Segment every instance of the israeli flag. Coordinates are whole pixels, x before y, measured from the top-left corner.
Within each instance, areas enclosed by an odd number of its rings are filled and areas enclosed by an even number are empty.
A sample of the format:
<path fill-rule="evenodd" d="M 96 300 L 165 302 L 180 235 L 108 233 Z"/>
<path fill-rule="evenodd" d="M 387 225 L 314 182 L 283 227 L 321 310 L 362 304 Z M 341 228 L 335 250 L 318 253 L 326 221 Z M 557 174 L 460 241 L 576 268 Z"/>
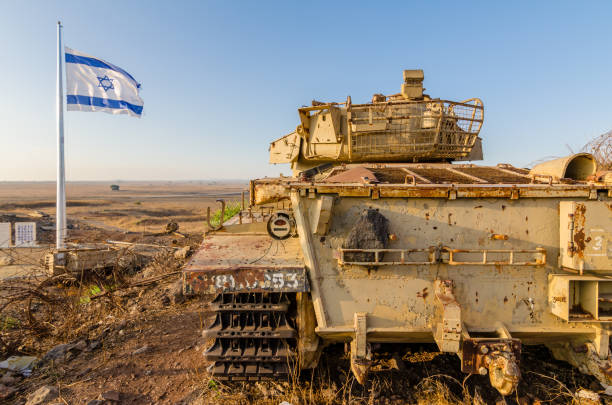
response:
<path fill-rule="evenodd" d="M 144 103 L 139 94 L 140 84 L 128 73 L 122 69 L 105 61 L 65 47 L 67 110 L 72 111 L 102 111 L 113 114 L 127 114 L 137 117 L 141 117 Z"/>

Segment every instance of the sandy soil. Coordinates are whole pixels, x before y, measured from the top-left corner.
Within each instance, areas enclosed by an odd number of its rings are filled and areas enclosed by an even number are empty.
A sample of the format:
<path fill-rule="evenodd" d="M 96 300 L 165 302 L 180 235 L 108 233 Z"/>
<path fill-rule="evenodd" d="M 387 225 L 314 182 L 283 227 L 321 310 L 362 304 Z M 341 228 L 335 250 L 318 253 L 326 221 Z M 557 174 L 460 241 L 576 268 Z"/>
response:
<path fill-rule="evenodd" d="M 215 200 L 222 198 L 228 202 L 241 200 L 241 192 L 248 188 L 248 184 L 244 182 L 223 183 L 208 181 L 195 181 L 191 182 L 118 182 L 120 191 L 111 191 L 110 183 L 102 182 L 83 183 L 85 182 L 66 183 L 68 221 L 77 220 L 100 228 L 138 232 L 159 232 L 171 219 L 179 223 L 181 232 L 202 232 L 205 228 L 204 222 L 207 208 L 218 209 L 219 205 Z M 10 214 L 33 215 L 33 211 L 39 211 L 50 216 L 55 216 L 55 183 L 49 182 L 32 183 L 12 182 L 0 182 L 0 214 Z"/>

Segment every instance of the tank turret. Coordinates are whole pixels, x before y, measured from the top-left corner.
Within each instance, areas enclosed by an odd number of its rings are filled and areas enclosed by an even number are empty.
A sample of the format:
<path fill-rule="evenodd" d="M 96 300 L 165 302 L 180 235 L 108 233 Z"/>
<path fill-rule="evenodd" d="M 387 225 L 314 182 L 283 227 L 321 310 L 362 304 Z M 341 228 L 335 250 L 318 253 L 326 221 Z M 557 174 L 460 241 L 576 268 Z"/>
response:
<path fill-rule="evenodd" d="M 353 104 L 350 95 L 344 103 L 312 101 L 312 106 L 298 108 L 300 123 L 295 130 L 270 144 L 270 163 L 290 163 L 295 173 L 323 164 L 402 162 L 406 163 L 425 162 L 448 162 L 458 160 L 482 160 L 481 140 L 478 136 L 483 123 L 484 111 L 482 100 L 475 98 L 457 102 L 433 98 L 424 93 L 423 83 L 424 75 L 422 70 L 405 70 L 400 93 L 390 95 L 374 94 L 370 103 Z"/>

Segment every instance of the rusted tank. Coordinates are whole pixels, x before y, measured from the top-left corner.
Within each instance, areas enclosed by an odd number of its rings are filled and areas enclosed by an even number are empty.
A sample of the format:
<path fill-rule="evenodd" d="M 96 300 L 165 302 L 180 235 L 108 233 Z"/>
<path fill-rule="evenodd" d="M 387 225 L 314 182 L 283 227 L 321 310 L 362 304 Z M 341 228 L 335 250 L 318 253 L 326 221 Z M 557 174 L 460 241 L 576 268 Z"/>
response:
<path fill-rule="evenodd" d="M 590 154 L 579 154 L 528 169 L 503 164 L 484 166 L 452 162 L 483 157 L 478 136 L 483 120 L 483 105 L 478 98 L 459 103 L 430 98 L 422 92 L 422 71 L 405 71 L 402 92 L 391 96 L 377 95 L 367 104 L 313 102 L 313 107 L 299 108 L 300 124 L 294 132 L 273 142 L 269 150 L 272 163 L 291 163 L 294 176 L 251 180 L 249 205 L 229 222 L 208 232 L 201 247 L 183 271 L 185 294 L 213 294 L 214 321 L 202 332 L 215 343 L 204 353 L 216 378 L 231 380 L 254 380 L 288 374 L 295 368 L 314 368 L 325 345 L 336 342 L 350 342 L 351 369 L 359 383 L 365 382 L 372 363 L 372 344 L 383 343 L 432 342 L 443 352 L 457 353 L 464 373 L 488 374 L 492 385 L 506 396 L 514 390 L 520 378 L 520 357 L 522 345 L 545 344 L 558 357 L 597 377 L 605 385 L 612 384 L 609 342 L 612 318 L 612 194 L 610 176 L 595 175 L 598 166 Z"/>

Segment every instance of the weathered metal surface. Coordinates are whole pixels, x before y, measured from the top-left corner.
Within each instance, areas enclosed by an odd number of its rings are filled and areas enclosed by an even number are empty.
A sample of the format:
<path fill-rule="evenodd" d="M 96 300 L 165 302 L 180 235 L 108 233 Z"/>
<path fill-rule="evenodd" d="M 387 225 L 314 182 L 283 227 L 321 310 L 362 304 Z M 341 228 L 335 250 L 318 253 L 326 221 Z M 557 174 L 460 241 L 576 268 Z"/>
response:
<path fill-rule="evenodd" d="M 354 249 L 338 248 L 338 265 L 377 266 L 424 265 L 448 264 L 453 266 L 466 265 L 481 265 L 498 266 L 502 265 L 523 266 L 542 266 L 546 264 L 546 250 L 543 248 L 515 250 L 511 249 L 454 249 L 447 247 L 437 247 L 433 246 L 425 249 Z M 348 261 L 345 257 L 346 253 L 372 253 L 375 260 L 367 262 Z M 492 237 L 493 240 L 508 240 L 507 234 L 504 239 Z M 473 257 L 478 255 L 477 260 Z M 460 261 L 460 257 L 465 258 Z"/>
<path fill-rule="evenodd" d="M 553 160 L 551 160 L 537 165 L 529 172 L 533 175 L 539 175 L 550 176 L 554 179 L 570 178 L 576 180 L 585 180 L 596 173 L 597 163 L 593 156 L 588 153 L 579 153 L 562 158 Z"/>
<path fill-rule="evenodd" d="M 370 344 L 367 341 L 367 313 L 354 313 L 354 335 L 350 347 L 351 350 L 350 361 L 351 370 L 357 381 L 361 385 L 365 384 L 372 362 L 372 357 Z"/>
<path fill-rule="evenodd" d="M 605 276 L 601 277 L 590 275 L 568 274 L 549 274 L 548 293 L 551 312 L 563 320 L 570 322 L 608 322 L 612 321 L 612 280 Z"/>
<path fill-rule="evenodd" d="M 77 275 L 86 274 L 92 271 L 97 270 L 114 268 L 118 266 L 122 257 L 121 251 L 116 249 L 102 248 L 83 248 L 79 249 L 63 249 L 54 251 L 45 255 L 44 260 L 45 270 L 51 275 L 66 274 Z"/>
<path fill-rule="evenodd" d="M 260 380 L 287 376 L 289 372 L 289 364 L 296 361 L 296 347 L 295 340 L 297 333 L 288 311 L 296 294 L 272 293 L 239 293 L 237 294 L 219 294 L 213 302 L 211 308 L 215 313 L 214 320 L 203 329 L 203 337 L 215 340 L 203 354 L 206 359 L 213 362 L 208 369 L 214 378 L 221 380 L 240 381 Z"/>
<path fill-rule="evenodd" d="M 264 292 L 268 291 L 287 292 L 306 292 L 310 289 L 305 269 L 301 267 L 290 268 L 286 267 L 236 267 L 227 269 L 192 270 L 183 272 L 185 294 L 205 294 L 239 292 Z"/>
<path fill-rule="evenodd" d="M 492 339 L 482 338 L 478 339 L 468 338 L 463 340 L 462 349 L 462 371 L 466 373 L 486 375 L 488 372 L 491 385 L 499 391 L 504 396 L 512 393 L 518 385 L 520 377 L 520 371 L 519 364 L 521 352 L 521 343 L 519 339 L 502 338 Z"/>
<path fill-rule="evenodd" d="M 270 163 L 292 163 L 294 170 L 304 170 L 324 162 L 377 162 L 431 160 L 452 160 L 464 158 L 482 159 L 482 154 L 470 154 L 478 143 L 478 135 L 483 123 L 484 111 L 482 101 L 475 98 L 459 102 L 435 99 L 420 93 L 416 98 L 409 96 L 410 92 L 403 95 L 384 96 L 379 95 L 369 104 L 352 104 L 350 98 L 344 103 L 316 103 L 311 107 L 298 108 L 300 124 L 292 134 L 286 135 L 270 144 Z"/>
<path fill-rule="evenodd" d="M 458 353 L 459 351 L 462 329 L 461 306 L 457 301 L 453 291 L 454 289 L 454 284 L 452 280 L 434 280 L 434 293 L 436 305 L 436 312 L 433 323 L 434 338 L 440 350 L 440 351 Z M 426 293 L 423 292 L 422 296 Z"/>
<path fill-rule="evenodd" d="M 435 276 L 451 279 L 456 283 L 455 296 L 462 309 L 462 320 L 470 331 L 495 331 L 494 323 L 501 320 L 513 334 L 518 333 L 529 338 L 530 343 L 540 343 L 556 339 L 564 334 L 585 333 L 562 321 L 552 313 L 547 292 L 548 275 L 561 272 L 556 261 L 547 259 L 558 257 L 560 251 L 559 240 L 558 210 L 559 198 L 521 199 L 514 200 L 489 198 L 452 200 L 431 198 L 391 199 L 337 198 L 333 206 L 333 223 L 324 239 L 314 237 L 298 225 L 300 239 L 309 235 L 310 241 L 305 244 L 315 251 L 312 255 L 320 271 L 320 289 L 313 299 L 323 299 L 327 325 L 319 324 L 320 330 L 341 340 L 347 337 L 346 328 L 351 326 L 354 312 L 367 312 L 369 316 L 368 331 L 370 341 L 386 341 L 386 336 L 398 339 L 422 339 L 426 330 L 431 331 L 435 307 L 433 291 Z M 389 232 L 395 236 L 389 243 L 390 253 L 426 249 L 415 256 L 405 256 L 404 263 L 414 261 L 423 263 L 409 266 L 402 265 L 400 254 L 385 256 L 377 263 L 348 264 L 338 265 L 339 251 L 356 217 L 364 207 L 376 209 L 389 220 Z M 454 249 L 454 266 L 450 264 L 448 252 L 443 251 L 433 265 L 427 248 L 440 246 Z M 312 199 L 302 197 L 298 200 L 306 213 L 314 210 L 319 197 Z M 376 271 L 368 271 L 367 266 L 376 267 Z M 384 265 L 380 261 L 390 261 L 394 264 Z M 493 253 L 484 253 L 501 251 L 500 256 Z M 505 235 L 496 239 L 493 235 Z M 432 332 L 428 341 L 433 341 Z"/>
<path fill-rule="evenodd" d="M 521 351 L 522 347 L 520 339 L 479 338 L 469 338 L 462 341 L 462 371 L 466 373 L 475 374 L 482 374 L 482 367 L 488 368 L 485 359 L 486 356 L 496 352 L 512 352 L 517 360 L 520 359 Z"/>
<path fill-rule="evenodd" d="M 415 198 L 502 198 L 507 199 L 530 198 L 588 198 L 598 191 L 607 192 L 612 191 L 612 185 L 597 183 L 597 185 L 584 182 L 563 183 L 558 180 L 533 178 L 523 174 L 519 169 L 507 165 L 502 168 L 497 166 L 491 167 L 468 165 L 426 164 L 378 164 L 357 170 L 349 165 L 344 168 L 335 168 L 325 177 L 308 182 L 291 181 L 287 178 L 253 180 L 252 185 L 252 200 L 259 204 L 287 199 L 291 189 L 300 190 L 309 190 L 322 194 L 336 194 L 342 197 Z M 464 171 L 466 175 L 457 174 Z"/>
<path fill-rule="evenodd" d="M 206 235 L 200 247 L 184 268 L 185 272 L 197 270 L 224 269 L 239 267 L 299 267 L 303 266 L 303 259 L 298 238 L 291 238 L 281 241 L 272 239 L 266 232 L 264 224 L 261 234 L 254 234 L 234 233 L 230 232 L 233 227 L 227 227 L 227 232 L 217 232 Z"/>
<path fill-rule="evenodd" d="M 560 203 L 560 227 L 561 265 L 568 268 L 583 271 L 598 271 L 612 269 L 612 202 L 590 201 L 578 202 L 574 201 Z"/>
<path fill-rule="evenodd" d="M 300 292 L 309 291 L 309 284 L 297 238 L 290 238 L 282 241 L 273 239 L 266 234 L 260 235 L 250 235 L 218 232 L 206 236 L 200 248 L 194 255 L 183 270 L 184 290 L 185 294 L 203 294 L 244 291 L 249 292 L 267 291 Z"/>

